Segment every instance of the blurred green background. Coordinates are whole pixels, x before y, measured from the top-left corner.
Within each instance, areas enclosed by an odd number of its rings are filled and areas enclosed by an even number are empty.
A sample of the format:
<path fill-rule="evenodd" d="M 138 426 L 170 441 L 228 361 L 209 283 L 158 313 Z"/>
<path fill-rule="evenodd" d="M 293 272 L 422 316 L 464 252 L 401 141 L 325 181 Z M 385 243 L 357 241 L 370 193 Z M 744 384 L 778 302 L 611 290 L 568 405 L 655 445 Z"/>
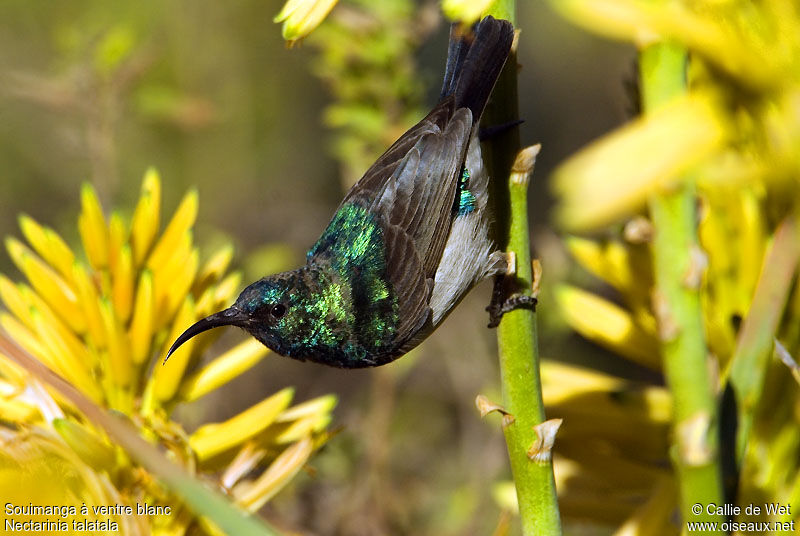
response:
<path fill-rule="evenodd" d="M 76 226 L 81 181 L 93 182 L 105 208 L 133 209 L 145 168 L 155 165 L 163 176 L 165 218 L 187 189 L 196 187 L 201 195 L 196 240 L 207 254 L 213 245 L 229 239 L 236 245 L 236 265 L 244 269 L 246 282 L 300 261 L 324 227 L 343 194 L 342 166 L 333 156 L 337 132 L 324 124 L 324 108 L 332 102 L 328 84 L 313 72 L 321 54 L 311 41 L 289 51 L 272 19 L 282 5 L 279 1 L 245 0 L 234 2 L 145 0 L 138 2 L 3 0 L 0 9 L 0 235 L 19 235 L 16 218 L 24 212 L 59 231 L 72 245 L 79 243 Z M 478 392 L 499 400 L 494 334 L 485 328 L 489 287 L 486 283 L 470 295 L 443 326 L 420 349 L 392 365 L 376 370 L 343 371 L 272 357 L 204 407 L 183 408 L 185 427 L 225 418 L 285 385 L 295 385 L 300 399 L 331 392 L 341 397 L 335 420 L 343 429 L 311 463 L 314 468 L 269 504 L 271 518 L 321 534 L 427 533 L 432 534 L 490 534 L 499 511 L 492 498 L 492 484 L 508 476 L 505 445 L 496 422 L 481 422 L 472 404 Z M 568 25 L 541 2 L 520 2 L 520 100 L 523 144 L 543 144 L 530 194 L 533 241 L 544 263 L 545 281 L 558 279 L 571 269 L 549 224 L 548 173 L 565 156 L 626 120 L 628 106 L 623 81 L 633 77 L 634 48 L 598 39 Z M 430 19 L 432 32 L 425 36 L 414 59 L 424 108 L 434 105 L 446 51 L 447 23 Z M 595 355 L 596 350 L 567 333 L 544 299 L 540 310 L 542 355 L 575 361 L 574 355 Z M 0 255 L 0 272 L 19 276 L 6 255 Z M 418 12 L 437 13 L 435 4 L 418 4 Z M 243 335 L 230 329 L 225 340 L 241 340 Z"/>

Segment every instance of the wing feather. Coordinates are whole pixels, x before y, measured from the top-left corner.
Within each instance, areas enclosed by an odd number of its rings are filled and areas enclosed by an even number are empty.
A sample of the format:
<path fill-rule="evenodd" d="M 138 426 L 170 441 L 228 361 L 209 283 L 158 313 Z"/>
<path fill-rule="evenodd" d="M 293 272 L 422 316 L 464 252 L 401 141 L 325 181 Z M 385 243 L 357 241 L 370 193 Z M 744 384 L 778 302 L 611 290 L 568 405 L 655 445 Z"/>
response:
<path fill-rule="evenodd" d="M 421 121 L 413 127 L 385 152 L 346 195 L 341 204 L 356 203 L 370 211 L 381 222 L 386 248 L 387 274 L 398 300 L 400 319 L 396 334 L 397 341 L 403 341 L 415 335 L 430 319 L 431 312 L 428 304 L 435 274 L 451 227 L 453 206 L 462 165 L 472 130 L 472 115 L 468 108 L 454 110 L 452 98 L 445 98 Z"/>

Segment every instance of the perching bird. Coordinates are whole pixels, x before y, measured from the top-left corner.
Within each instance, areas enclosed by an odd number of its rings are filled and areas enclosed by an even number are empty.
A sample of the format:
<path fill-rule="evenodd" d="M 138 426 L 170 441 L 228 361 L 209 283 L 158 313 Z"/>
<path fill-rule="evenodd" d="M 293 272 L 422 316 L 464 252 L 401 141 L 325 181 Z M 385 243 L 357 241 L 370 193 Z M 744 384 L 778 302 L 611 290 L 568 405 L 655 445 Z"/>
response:
<path fill-rule="evenodd" d="M 426 117 L 399 138 L 348 192 L 319 241 L 309 250 L 304 267 L 266 277 L 248 286 L 230 308 L 204 318 L 187 329 L 173 344 L 166 358 L 190 338 L 209 329 L 227 325 L 238 326 L 280 355 L 348 369 L 386 364 L 409 351 L 427 337 L 475 284 L 506 269 L 505 257 L 493 244 L 489 236 L 488 177 L 481 155 L 478 124 L 487 101 L 509 53 L 514 31 L 510 22 L 486 17 L 465 34 L 452 29 L 441 99 Z"/>

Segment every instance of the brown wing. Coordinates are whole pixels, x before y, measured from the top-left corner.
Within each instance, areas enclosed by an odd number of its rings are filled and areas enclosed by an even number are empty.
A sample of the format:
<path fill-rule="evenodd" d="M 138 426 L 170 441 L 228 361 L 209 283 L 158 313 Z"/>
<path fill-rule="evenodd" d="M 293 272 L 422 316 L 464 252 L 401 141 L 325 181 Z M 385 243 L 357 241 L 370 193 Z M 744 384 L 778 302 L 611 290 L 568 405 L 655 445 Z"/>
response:
<path fill-rule="evenodd" d="M 400 323 L 397 329 L 397 340 L 402 341 L 414 335 L 428 320 L 430 313 L 428 302 L 435 273 L 442 255 L 452 220 L 452 209 L 462 166 L 472 127 L 472 116 L 469 109 L 453 110 L 453 100 L 447 97 L 421 121 L 406 133 L 381 156 L 344 198 L 343 204 L 354 202 L 369 209 L 382 223 L 387 250 L 388 274 L 398 299 L 400 311 Z"/>

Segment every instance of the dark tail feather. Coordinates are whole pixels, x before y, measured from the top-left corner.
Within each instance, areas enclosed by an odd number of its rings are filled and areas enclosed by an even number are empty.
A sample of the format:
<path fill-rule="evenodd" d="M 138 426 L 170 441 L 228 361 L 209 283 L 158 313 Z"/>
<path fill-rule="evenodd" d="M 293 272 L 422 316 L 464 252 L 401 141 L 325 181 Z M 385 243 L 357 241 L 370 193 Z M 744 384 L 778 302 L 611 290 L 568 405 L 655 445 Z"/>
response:
<path fill-rule="evenodd" d="M 473 27 L 472 32 L 460 33 L 456 25 L 452 25 L 446 67 L 441 98 L 454 94 L 457 108 L 468 107 L 472 112 L 474 122 L 478 121 L 510 51 L 514 33 L 513 27 L 510 22 L 488 16 Z"/>

